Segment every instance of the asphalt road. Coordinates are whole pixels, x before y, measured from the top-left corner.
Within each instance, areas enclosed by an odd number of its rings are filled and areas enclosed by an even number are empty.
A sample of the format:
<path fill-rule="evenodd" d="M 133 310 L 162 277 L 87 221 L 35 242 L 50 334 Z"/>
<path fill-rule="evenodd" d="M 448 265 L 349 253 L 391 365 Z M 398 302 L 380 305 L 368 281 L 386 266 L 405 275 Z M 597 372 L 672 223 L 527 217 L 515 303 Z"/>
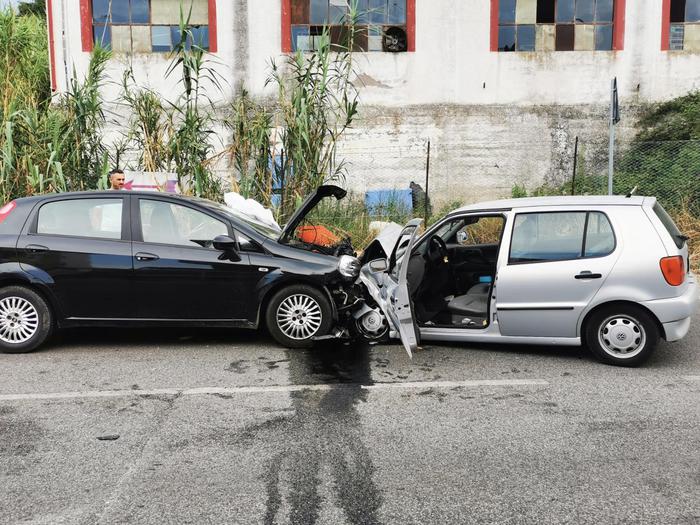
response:
<path fill-rule="evenodd" d="M 358 349 L 333 344 L 310 352 L 284 351 L 259 334 L 231 331 L 140 331 L 96 330 L 66 333 L 38 354 L 0 356 L 0 523 L 254 523 L 408 523 L 598 523 L 700 524 L 700 321 L 698 317 L 687 340 L 674 344 L 663 343 L 645 368 L 623 369 L 599 364 L 578 348 L 427 346 L 410 361 L 398 344 Z"/>

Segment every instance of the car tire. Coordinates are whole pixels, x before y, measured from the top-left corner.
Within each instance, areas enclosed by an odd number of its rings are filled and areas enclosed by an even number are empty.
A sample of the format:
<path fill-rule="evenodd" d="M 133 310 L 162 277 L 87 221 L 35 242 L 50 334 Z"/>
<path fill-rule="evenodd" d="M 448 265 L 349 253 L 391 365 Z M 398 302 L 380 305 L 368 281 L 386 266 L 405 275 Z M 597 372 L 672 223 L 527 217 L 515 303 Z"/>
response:
<path fill-rule="evenodd" d="M 658 343 L 660 335 L 658 325 L 648 312 L 641 308 L 630 305 L 613 305 L 594 312 L 586 322 L 584 334 L 586 345 L 595 357 L 600 361 L 611 365 L 632 367 L 642 364 L 650 357 Z"/>
<path fill-rule="evenodd" d="M 273 338 L 281 345 L 288 348 L 307 348 L 312 346 L 314 337 L 326 335 L 330 331 L 332 324 L 332 309 L 328 299 L 323 292 L 311 286 L 305 285 L 293 285 L 278 291 L 271 299 L 266 310 L 266 321 L 268 329 Z"/>
<path fill-rule="evenodd" d="M 22 286 L 9 286 L 0 289 L 0 352 L 11 354 L 27 353 L 35 350 L 44 343 L 51 333 L 53 324 L 53 315 L 49 306 L 43 297 L 30 288 Z"/>

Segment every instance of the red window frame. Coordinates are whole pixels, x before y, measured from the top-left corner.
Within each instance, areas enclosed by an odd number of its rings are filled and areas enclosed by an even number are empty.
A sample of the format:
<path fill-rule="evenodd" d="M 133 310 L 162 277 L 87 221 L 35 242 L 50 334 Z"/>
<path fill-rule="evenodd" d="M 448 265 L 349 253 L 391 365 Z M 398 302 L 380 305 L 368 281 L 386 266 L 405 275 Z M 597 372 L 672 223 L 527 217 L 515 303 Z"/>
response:
<path fill-rule="evenodd" d="M 624 49 L 625 24 L 626 0 L 614 0 L 613 40 L 613 51 L 620 51 Z M 499 0 L 491 0 L 490 27 L 490 51 L 494 52 L 498 52 Z M 663 0 L 669 3 L 669 14 L 670 12 L 670 0 Z"/>
<path fill-rule="evenodd" d="M 82 49 L 85 52 L 91 52 L 93 49 L 93 25 L 91 5 L 91 0 L 80 0 L 81 33 Z M 209 53 L 216 53 L 218 49 L 217 28 L 216 0 L 208 0 Z"/>
<path fill-rule="evenodd" d="M 281 0 L 281 32 L 282 52 L 287 53 L 292 53 L 291 22 L 291 4 L 292 0 Z M 408 45 L 408 52 L 415 52 L 416 14 L 416 0 L 407 0 L 406 7 L 406 21 Z"/>

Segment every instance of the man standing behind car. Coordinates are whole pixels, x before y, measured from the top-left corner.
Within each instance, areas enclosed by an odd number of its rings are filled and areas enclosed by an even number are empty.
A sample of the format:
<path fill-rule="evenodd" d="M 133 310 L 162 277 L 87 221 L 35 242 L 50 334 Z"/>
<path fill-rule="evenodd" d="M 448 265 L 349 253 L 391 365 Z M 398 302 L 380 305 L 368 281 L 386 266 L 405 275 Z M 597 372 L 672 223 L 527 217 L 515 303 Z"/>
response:
<path fill-rule="evenodd" d="M 116 190 L 114 191 L 122 190 L 124 186 L 125 182 L 125 176 L 123 171 L 119 169 L 114 169 L 109 173 L 108 178 L 110 185 L 110 190 Z"/>

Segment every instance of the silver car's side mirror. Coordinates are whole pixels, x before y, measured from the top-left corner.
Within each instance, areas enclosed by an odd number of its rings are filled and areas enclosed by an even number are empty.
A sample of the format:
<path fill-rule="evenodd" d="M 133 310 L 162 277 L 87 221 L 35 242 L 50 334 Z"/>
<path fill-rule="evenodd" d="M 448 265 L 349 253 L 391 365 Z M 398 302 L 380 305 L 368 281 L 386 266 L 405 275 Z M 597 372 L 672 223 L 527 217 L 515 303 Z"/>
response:
<path fill-rule="evenodd" d="M 457 232 L 457 239 L 458 243 L 463 244 L 464 244 L 468 243 L 469 239 L 469 235 L 466 230 L 461 230 Z"/>
<path fill-rule="evenodd" d="M 377 259 L 370 262 L 369 265 L 370 270 L 374 272 L 382 272 L 388 269 L 388 259 Z"/>

